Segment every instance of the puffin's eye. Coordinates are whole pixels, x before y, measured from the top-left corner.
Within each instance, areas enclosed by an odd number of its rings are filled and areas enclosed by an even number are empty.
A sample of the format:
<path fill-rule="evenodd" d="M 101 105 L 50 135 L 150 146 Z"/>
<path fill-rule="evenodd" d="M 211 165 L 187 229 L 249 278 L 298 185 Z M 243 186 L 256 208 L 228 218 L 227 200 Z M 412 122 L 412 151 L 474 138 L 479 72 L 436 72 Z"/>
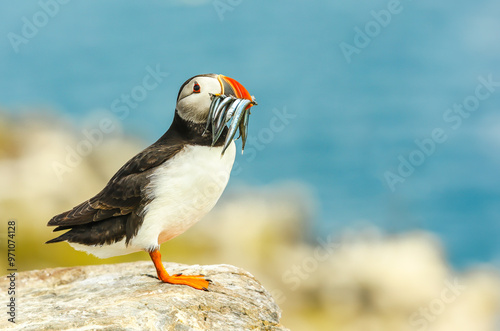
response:
<path fill-rule="evenodd" d="M 193 90 L 194 93 L 199 93 L 201 90 L 201 88 L 199 84 L 195 81 L 194 83 Z"/>

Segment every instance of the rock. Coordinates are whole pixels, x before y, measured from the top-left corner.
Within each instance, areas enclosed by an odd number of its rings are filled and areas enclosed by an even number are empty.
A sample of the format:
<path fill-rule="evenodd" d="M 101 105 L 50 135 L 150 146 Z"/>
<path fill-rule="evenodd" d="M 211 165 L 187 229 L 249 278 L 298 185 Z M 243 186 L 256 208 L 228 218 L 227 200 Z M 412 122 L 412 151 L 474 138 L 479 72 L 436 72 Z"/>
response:
<path fill-rule="evenodd" d="M 166 284 L 146 275 L 157 276 L 151 261 L 139 262 L 27 271 L 17 274 L 16 295 L 17 311 L 15 324 L 8 322 L 4 315 L 0 322 L 0 329 L 6 327 L 25 330 L 56 330 L 61 329 L 84 330 L 115 330 L 119 329 L 138 330 L 288 330 L 280 324 L 281 312 L 271 296 L 251 274 L 234 266 L 224 265 L 191 266 L 172 263 L 164 263 L 168 273 L 203 274 L 213 281 L 208 291 L 196 290 L 187 286 Z M 9 281 L 5 276 L 0 281 L 0 288 L 6 289 Z M 2 298 L 1 302 L 7 302 L 8 298 Z M 7 295 L 6 291 L 2 291 L 2 296 Z"/>

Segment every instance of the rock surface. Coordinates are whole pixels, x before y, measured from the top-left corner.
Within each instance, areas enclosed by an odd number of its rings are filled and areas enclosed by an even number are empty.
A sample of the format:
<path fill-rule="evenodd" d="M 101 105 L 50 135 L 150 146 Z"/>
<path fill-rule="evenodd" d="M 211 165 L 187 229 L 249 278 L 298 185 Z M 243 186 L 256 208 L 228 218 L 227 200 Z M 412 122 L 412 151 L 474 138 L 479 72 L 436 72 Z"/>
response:
<path fill-rule="evenodd" d="M 253 276 L 244 270 L 228 265 L 189 266 L 171 263 L 164 263 L 168 273 L 203 274 L 213 281 L 207 292 L 193 289 L 187 286 L 165 284 L 147 275 L 156 276 L 155 269 L 150 261 L 130 263 L 38 270 L 19 273 L 17 277 L 16 299 L 17 303 L 16 325 L 9 323 L 5 317 L 0 320 L 0 329 L 7 328 L 27 330 L 57 330 L 61 329 L 84 330 L 219 330 L 288 330 L 280 324 L 281 311 L 271 296 Z M 0 280 L 0 288 L 5 289 L 9 280 L 4 277 Z M 7 302 L 8 298 L 2 298 L 2 302 Z"/>

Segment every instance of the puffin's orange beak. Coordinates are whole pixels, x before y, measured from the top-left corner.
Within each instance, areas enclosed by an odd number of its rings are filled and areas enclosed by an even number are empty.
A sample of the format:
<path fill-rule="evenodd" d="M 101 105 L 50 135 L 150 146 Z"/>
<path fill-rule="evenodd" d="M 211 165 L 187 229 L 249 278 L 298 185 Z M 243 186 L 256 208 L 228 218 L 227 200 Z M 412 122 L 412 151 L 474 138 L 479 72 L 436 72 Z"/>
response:
<path fill-rule="evenodd" d="M 254 99 L 247 90 L 244 86 L 234 79 L 223 75 L 218 75 L 219 82 L 221 83 L 222 89 L 222 94 L 231 94 L 231 89 L 237 99 L 246 99 L 252 102 L 245 108 L 248 109 L 257 103 L 255 103 Z"/>

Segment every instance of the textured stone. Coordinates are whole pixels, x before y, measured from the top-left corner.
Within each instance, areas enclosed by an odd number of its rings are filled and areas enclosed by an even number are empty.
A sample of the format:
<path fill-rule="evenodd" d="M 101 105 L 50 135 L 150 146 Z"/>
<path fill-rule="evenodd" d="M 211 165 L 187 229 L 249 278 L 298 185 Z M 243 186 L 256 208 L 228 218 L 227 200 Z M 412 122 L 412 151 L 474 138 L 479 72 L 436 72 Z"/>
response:
<path fill-rule="evenodd" d="M 208 292 L 193 289 L 189 287 L 162 283 L 146 275 L 157 276 L 151 261 L 131 263 L 37 270 L 19 273 L 17 277 L 17 309 L 16 324 L 8 323 L 5 317 L 0 321 L 0 329 L 4 327 L 26 330 L 54 330 L 61 329 L 84 330 L 115 330 L 119 329 L 138 330 L 287 330 L 280 324 L 281 312 L 271 296 L 253 276 L 244 270 L 228 265 L 189 266 L 171 263 L 164 263 L 168 273 L 203 274 L 213 281 Z M 5 288 L 8 279 L 2 277 L 0 288 Z"/>

